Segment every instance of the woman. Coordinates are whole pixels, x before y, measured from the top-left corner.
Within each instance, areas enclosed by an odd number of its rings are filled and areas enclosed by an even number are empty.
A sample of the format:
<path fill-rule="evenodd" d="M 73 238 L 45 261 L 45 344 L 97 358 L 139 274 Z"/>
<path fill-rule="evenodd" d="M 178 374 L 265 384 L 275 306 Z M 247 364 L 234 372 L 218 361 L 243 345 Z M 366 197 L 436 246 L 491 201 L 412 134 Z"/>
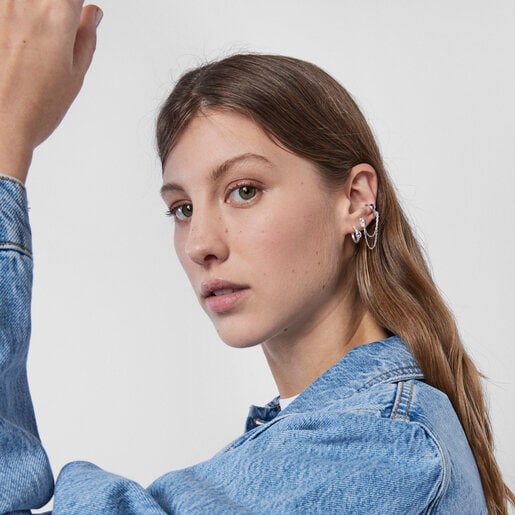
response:
<path fill-rule="evenodd" d="M 515 499 L 502 480 L 492 450 L 492 438 L 477 371 L 462 347 L 454 321 L 433 283 L 417 243 L 399 205 L 367 123 L 346 91 L 323 71 L 308 63 L 286 57 L 239 55 L 191 71 L 181 79 L 162 108 L 156 133 L 163 167 L 162 196 L 175 223 L 175 248 L 200 301 L 225 343 L 242 348 L 261 343 L 281 395 L 265 407 L 251 409 L 245 434 L 208 461 L 161 477 L 147 489 L 84 462 L 70 464 L 60 473 L 55 492 L 54 513 L 487 513 L 506 513 L 506 501 Z M 36 43 L 49 55 L 40 80 L 23 80 L 23 72 L 36 62 L 13 51 L 2 56 L 10 79 L 18 79 L 16 91 L 4 83 L 0 93 L 3 118 L 11 129 L 0 133 L 0 166 L 7 174 L 0 179 L 1 356 L 3 388 L 0 432 L 2 511 L 26 510 L 46 502 L 51 490 L 51 473 L 38 437 L 25 379 L 25 360 L 28 341 L 31 268 L 30 235 L 23 182 L 33 148 L 52 131 L 77 92 L 91 57 L 98 12 L 93 6 L 81 11 L 81 2 L 54 1 L 49 3 L 68 14 L 59 20 L 66 38 L 56 33 L 53 16 L 12 4 L 10 8 L 22 15 L 1 29 L 17 42 L 24 41 L 22 29 L 36 23 L 45 36 Z M 27 100 L 28 108 L 9 109 L 13 98 Z M 46 97 L 50 80 L 53 103 Z"/>

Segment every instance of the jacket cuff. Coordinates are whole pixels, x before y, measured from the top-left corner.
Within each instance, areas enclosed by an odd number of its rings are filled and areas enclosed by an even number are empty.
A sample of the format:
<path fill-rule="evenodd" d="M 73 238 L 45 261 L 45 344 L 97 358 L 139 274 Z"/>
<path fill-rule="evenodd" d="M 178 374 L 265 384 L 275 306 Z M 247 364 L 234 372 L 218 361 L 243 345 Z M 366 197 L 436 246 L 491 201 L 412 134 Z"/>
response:
<path fill-rule="evenodd" d="M 32 255 L 32 250 L 31 233 L 28 215 L 28 201 L 25 187 L 21 182 L 14 178 L 0 174 L 0 250 L 15 250 L 30 256 Z"/>

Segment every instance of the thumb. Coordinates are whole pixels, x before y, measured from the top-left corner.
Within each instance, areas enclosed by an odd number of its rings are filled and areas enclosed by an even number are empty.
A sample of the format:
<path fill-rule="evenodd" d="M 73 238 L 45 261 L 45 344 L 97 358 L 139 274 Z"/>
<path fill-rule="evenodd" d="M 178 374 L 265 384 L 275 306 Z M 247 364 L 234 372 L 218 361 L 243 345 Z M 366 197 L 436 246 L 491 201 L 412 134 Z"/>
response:
<path fill-rule="evenodd" d="M 74 60 L 73 64 L 74 70 L 82 81 L 91 63 L 96 46 L 96 30 L 102 18 L 103 14 L 102 10 L 98 7 L 94 5 L 88 5 L 82 9 L 81 16 L 75 40 L 74 51 Z"/>

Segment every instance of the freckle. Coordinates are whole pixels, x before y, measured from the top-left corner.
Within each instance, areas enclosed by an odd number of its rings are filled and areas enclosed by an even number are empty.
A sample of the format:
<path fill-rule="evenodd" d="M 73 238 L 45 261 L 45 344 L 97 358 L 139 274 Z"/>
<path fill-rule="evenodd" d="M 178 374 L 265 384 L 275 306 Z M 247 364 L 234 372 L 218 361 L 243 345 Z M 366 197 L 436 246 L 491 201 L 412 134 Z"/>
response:
<path fill-rule="evenodd" d="M 283 332 L 287 332 L 288 330 L 288 328 L 284 328 Z"/>
<path fill-rule="evenodd" d="M 322 262 L 318 261 L 318 265 L 322 264 L 320 263 Z"/>
<path fill-rule="evenodd" d="M 318 257 L 319 252 L 317 251 L 316 250 L 315 255 L 317 255 Z"/>
<path fill-rule="evenodd" d="M 226 235 L 228 233 L 228 229 L 226 227 L 225 232 Z"/>
<path fill-rule="evenodd" d="M 295 269 L 292 269 L 291 272 L 294 273 L 295 273 Z"/>
<path fill-rule="evenodd" d="M 324 283 L 322 286 L 322 289 L 325 289 L 326 285 Z"/>

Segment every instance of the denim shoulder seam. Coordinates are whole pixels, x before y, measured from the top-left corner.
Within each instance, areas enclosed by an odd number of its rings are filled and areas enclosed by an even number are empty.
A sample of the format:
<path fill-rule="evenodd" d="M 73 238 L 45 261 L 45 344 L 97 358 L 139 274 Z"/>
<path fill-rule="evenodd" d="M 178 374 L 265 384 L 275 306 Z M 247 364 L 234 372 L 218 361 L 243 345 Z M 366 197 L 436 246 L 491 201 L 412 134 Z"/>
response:
<path fill-rule="evenodd" d="M 419 421 L 414 422 L 410 422 L 418 425 L 425 431 L 428 436 L 428 439 L 432 442 L 436 449 L 440 458 L 441 466 L 441 471 L 439 485 L 436 489 L 433 498 L 429 504 L 425 513 L 429 515 L 438 513 L 438 505 L 442 499 L 448 486 L 450 479 L 450 465 L 448 457 L 436 434 L 425 424 Z"/>
<path fill-rule="evenodd" d="M 402 418 L 402 421 L 411 424 L 415 424 L 421 428 L 427 436 L 427 440 L 435 449 L 439 457 L 441 471 L 439 480 L 433 496 L 427 507 L 425 514 L 429 515 L 437 512 L 437 506 L 442 498 L 447 488 L 450 478 L 450 466 L 448 457 L 436 434 L 418 417 L 414 420 L 409 418 L 415 391 L 418 381 L 409 380 L 411 381 L 402 381 L 398 383 L 393 408 L 390 417 L 393 420 Z"/>
<path fill-rule="evenodd" d="M 438 513 L 438 506 L 446 491 L 450 480 L 450 465 L 448 457 L 444 448 L 441 444 L 437 436 L 425 423 L 418 420 L 409 420 L 407 416 L 412 403 L 416 386 L 416 382 L 402 382 L 398 385 L 394 407 L 397 411 L 395 417 L 394 410 L 388 419 L 398 421 L 402 413 L 402 420 L 411 426 L 415 425 L 421 428 L 426 436 L 427 445 L 434 450 L 438 458 L 439 466 L 439 474 L 432 491 L 430 492 L 429 499 L 426 509 L 422 513 L 425 515 L 430 515 Z M 353 410 L 356 413 L 370 413 L 375 411 L 372 409 L 358 408 Z M 405 403 L 404 407 L 400 404 Z"/>

